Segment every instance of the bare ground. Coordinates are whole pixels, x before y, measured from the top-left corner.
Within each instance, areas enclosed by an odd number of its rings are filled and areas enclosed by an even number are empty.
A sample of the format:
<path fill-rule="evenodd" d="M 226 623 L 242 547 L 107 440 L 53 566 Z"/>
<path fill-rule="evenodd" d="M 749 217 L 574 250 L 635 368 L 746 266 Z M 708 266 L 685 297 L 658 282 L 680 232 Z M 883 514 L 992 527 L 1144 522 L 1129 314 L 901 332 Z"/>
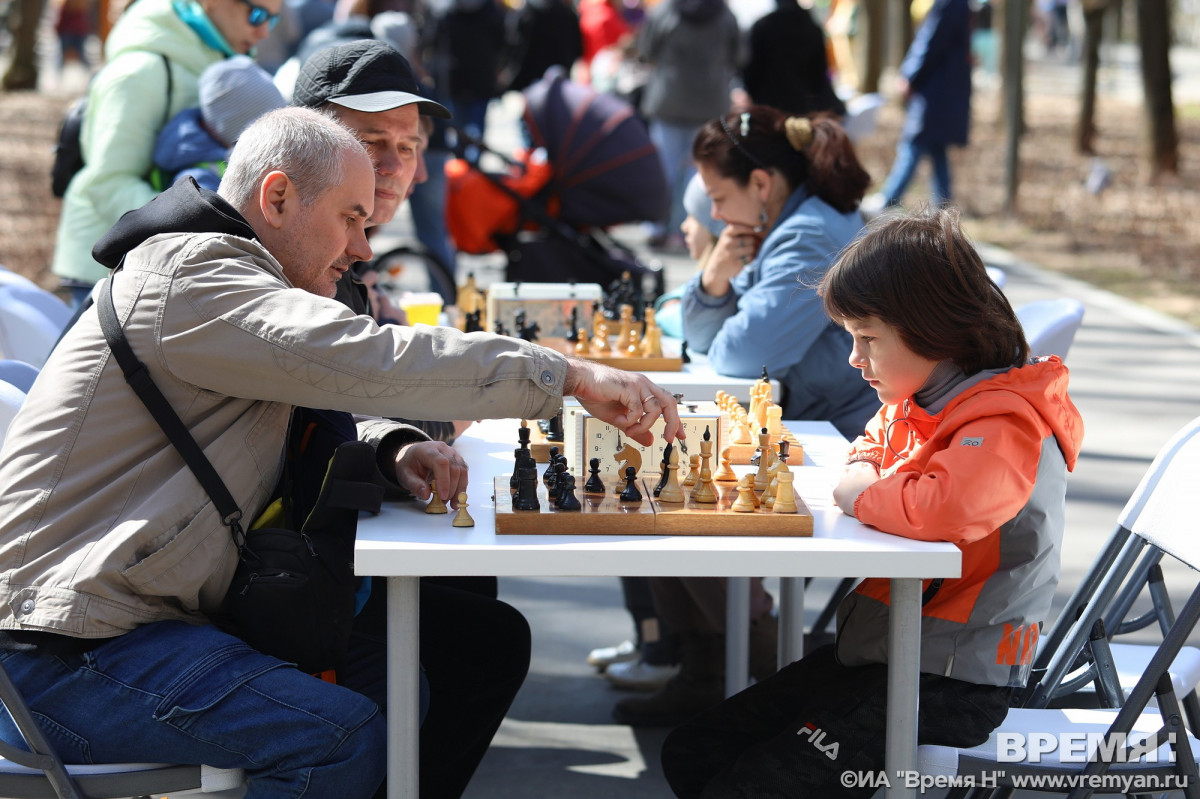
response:
<path fill-rule="evenodd" d="M 1029 97 L 1026 108 L 1028 132 L 1022 143 L 1021 186 L 1016 216 L 1003 214 L 1003 135 L 997 91 L 977 92 L 971 145 L 953 155 L 955 190 L 973 237 L 1010 249 L 1019 257 L 1108 289 L 1200 326 L 1200 111 L 1195 105 L 1178 108 L 1181 171 L 1178 177 L 1152 186 L 1143 173 L 1141 107 L 1101 97 L 1098 113 L 1098 154 L 1112 172 L 1113 183 L 1098 195 L 1089 194 L 1084 184 L 1091 160 L 1072 151 L 1072 133 L 1077 105 L 1071 97 Z M 61 202 L 49 193 L 49 171 L 57 125 L 70 98 L 54 94 L 0 93 L 0 263 L 52 290 L 57 283 L 49 268 Z M 881 114 L 879 129 L 859 146 L 860 155 L 872 176 L 881 181 L 891 163 L 902 111 L 894 104 L 889 104 Z M 916 199 L 924 190 L 925 173 L 920 173 L 910 197 Z"/>

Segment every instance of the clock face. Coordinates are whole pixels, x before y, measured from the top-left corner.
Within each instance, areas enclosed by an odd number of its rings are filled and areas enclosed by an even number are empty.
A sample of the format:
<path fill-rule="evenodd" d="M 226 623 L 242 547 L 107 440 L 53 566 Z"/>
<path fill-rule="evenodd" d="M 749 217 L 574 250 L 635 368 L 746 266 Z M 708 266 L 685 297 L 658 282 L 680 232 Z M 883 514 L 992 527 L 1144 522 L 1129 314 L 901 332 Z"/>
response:
<path fill-rule="evenodd" d="M 627 436 L 617 428 L 601 420 L 585 415 L 580 421 L 580 451 L 577 458 L 568 453 L 569 463 L 583 475 L 587 475 L 591 458 L 598 458 L 600 473 L 612 477 L 624 476 L 626 467 L 633 466 L 639 475 L 659 475 L 665 444 L 662 435 L 664 424 L 661 419 L 651 428 L 655 441 L 647 448 Z M 720 415 L 714 414 L 681 415 L 681 419 L 686 433 L 686 440 L 677 446 L 680 450 L 680 465 L 685 467 L 689 455 L 701 453 L 701 443 L 706 428 L 710 430 L 713 456 L 709 467 L 717 468 L 720 449 Z"/>

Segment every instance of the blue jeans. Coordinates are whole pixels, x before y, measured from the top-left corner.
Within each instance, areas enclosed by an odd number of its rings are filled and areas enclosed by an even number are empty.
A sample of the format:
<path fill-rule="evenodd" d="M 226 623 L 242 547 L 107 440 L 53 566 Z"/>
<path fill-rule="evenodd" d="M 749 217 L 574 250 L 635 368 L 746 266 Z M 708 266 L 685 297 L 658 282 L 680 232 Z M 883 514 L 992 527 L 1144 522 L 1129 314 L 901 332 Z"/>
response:
<path fill-rule="evenodd" d="M 426 182 L 416 185 L 409 201 L 410 209 L 417 237 L 425 249 L 436 257 L 454 274 L 456 270 L 455 254 L 447 231 L 446 214 L 446 179 L 444 168 L 451 155 L 448 150 L 431 150 L 424 153 L 428 175 Z"/>
<path fill-rule="evenodd" d="M 933 172 L 931 182 L 931 202 L 937 205 L 944 205 L 952 201 L 951 183 L 946 144 L 925 142 L 921 143 L 903 137 L 898 145 L 896 159 L 881 191 L 888 206 L 898 203 L 909 185 L 922 158 L 927 156 L 932 160 Z"/>
<path fill-rule="evenodd" d="M 245 797 L 371 797 L 386 776 L 386 735 L 384 719 L 375 701 L 353 689 L 321 681 L 258 651 L 214 627 L 169 621 L 148 624 L 106 641 L 80 656 L 55 656 L 43 652 L 3 651 L 0 658 L 61 757 L 69 763 L 142 762 L 201 763 L 222 768 L 244 768 L 250 783 Z M 0 738 L 20 744 L 15 729 L 5 713 L 0 721 Z"/>
<path fill-rule="evenodd" d="M 664 236 L 678 231 L 686 215 L 683 205 L 683 198 L 686 187 L 694 171 L 691 155 L 693 139 L 699 129 L 698 125 L 680 124 L 652 120 L 649 124 L 649 135 L 658 152 L 670 194 L 671 202 L 668 219 L 664 222 L 656 222 L 653 228 L 656 235 Z"/>
<path fill-rule="evenodd" d="M 486 116 L 489 103 L 488 99 L 451 99 L 447 104 L 453 116 L 452 121 L 455 126 L 474 139 L 482 142 L 485 136 Z M 473 164 L 478 163 L 480 152 L 476 146 L 465 146 L 461 140 L 458 144 L 458 150 L 466 160 Z"/>

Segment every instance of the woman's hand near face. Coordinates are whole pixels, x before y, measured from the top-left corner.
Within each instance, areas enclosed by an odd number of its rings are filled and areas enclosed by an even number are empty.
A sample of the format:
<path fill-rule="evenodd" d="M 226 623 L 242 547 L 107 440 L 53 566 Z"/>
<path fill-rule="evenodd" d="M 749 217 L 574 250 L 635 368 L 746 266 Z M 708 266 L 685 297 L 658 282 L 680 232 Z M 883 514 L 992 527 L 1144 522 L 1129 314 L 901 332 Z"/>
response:
<path fill-rule="evenodd" d="M 730 283 L 757 255 L 761 242 L 760 235 L 747 226 L 731 223 L 724 228 L 705 266 L 701 279 L 701 286 L 706 294 L 715 297 L 723 297 L 730 292 Z"/>

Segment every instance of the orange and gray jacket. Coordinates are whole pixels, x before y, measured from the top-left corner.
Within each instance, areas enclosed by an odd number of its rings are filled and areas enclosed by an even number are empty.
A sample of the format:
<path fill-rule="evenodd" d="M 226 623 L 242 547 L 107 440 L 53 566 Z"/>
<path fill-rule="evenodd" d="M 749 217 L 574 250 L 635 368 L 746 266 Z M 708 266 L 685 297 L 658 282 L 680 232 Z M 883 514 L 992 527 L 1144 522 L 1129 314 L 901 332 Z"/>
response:
<path fill-rule="evenodd" d="M 1082 419 L 1067 394 L 1068 371 L 1058 358 L 1050 355 L 1018 368 L 984 372 L 964 378 L 946 395 L 922 409 L 911 398 L 898 405 L 883 407 L 852 446 L 849 458 L 877 463 L 882 478 L 863 492 L 854 504 L 857 519 L 889 533 L 915 539 L 953 542 L 962 552 L 962 577 L 924 582 L 922 588 L 921 671 L 980 684 L 1020 686 L 1028 676 L 1041 624 L 1050 609 L 1057 581 L 1064 520 L 1066 471 L 1074 467 L 1083 435 Z M 837 657 L 845 666 L 887 662 L 889 580 L 867 578 L 839 607 Z"/>

